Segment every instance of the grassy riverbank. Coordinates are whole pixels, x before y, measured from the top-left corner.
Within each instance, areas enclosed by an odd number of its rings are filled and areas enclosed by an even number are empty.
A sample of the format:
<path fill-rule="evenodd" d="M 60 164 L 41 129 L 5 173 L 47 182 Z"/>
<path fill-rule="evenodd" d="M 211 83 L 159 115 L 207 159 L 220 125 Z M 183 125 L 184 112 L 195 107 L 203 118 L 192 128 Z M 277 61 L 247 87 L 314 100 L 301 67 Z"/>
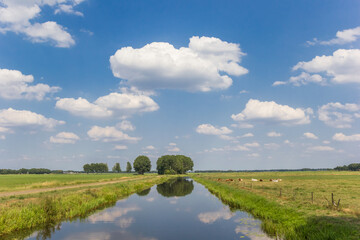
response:
<path fill-rule="evenodd" d="M 154 185 L 166 181 L 170 177 L 161 177 L 152 175 L 144 178 L 134 179 L 120 183 L 107 185 L 102 187 L 79 189 L 75 191 L 71 190 L 51 192 L 14 198 L 9 198 L 0 202 L 0 238 L 5 239 L 7 238 L 12 239 L 11 235 L 22 231 L 29 232 L 29 230 L 35 230 L 43 227 L 54 226 L 61 221 L 86 216 L 94 210 L 113 204 L 119 199 L 128 196 L 133 193 L 149 188 Z"/>
<path fill-rule="evenodd" d="M 100 174 L 18 174 L 0 175 L 0 192 L 14 191 L 21 190 L 55 187 L 74 185 L 86 183 L 100 182 L 111 181 L 120 179 L 125 178 L 130 178 L 141 177 L 141 175 L 135 175 L 132 173 L 104 173 Z"/>
<path fill-rule="evenodd" d="M 263 182 L 251 182 L 251 178 L 257 178 L 260 176 L 267 180 L 268 174 L 273 175 L 280 175 L 284 178 L 281 184 L 285 190 L 285 186 L 291 187 L 298 185 L 307 186 L 306 181 L 297 180 L 289 181 L 294 174 L 296 178 L 300 178 L 304 179 L 314 177 L 322 180 L 318 181 L 318 188 L 321 188 L 321 182 L 326 186 L 329 182 L 327 180 L 326 173 L 308 172 L 302 175 L 298 173 L 226 173 L 196 174 L 191 177 L 206 187 L 224 202 L 235 208 L 247 211 L 263 221 L 262 227 L 269 235 L 276 236 L 285 239 L 312 239 L 316 240 L 327 239 L 360 239 L 360 219 L 354 210 L 344 212 L 341 208 L 337 209 L 324 205 L 307 201 L 303 201 L 298 195 L 298 200 L 288 196 L 279 196 L 279 185 L 275 187 L 274 183 L 270 182 L 271 186 L 266 182 L 268 188 L 276 188 L 277 194 L 269 194 L 273 191 L 267 191 Z M 245 178 L 245 182 L 233 181 L 225 181 L 230 178 L 236 179 L 241 178 Z M 328 177 L 330 182 L 334 180 L 334 177 Z M 356 182 L 355 187 L 359 187 L 360 182 Z M 345 173 L 344 181 L 349 178 Z M 304 193 L 312 189 L 303 189 Z M 341 181 L 342 177 L 340 176 L 337 181 Z M 331 192 L 328 188 L 326 193 Z M 356 172 L 354 177 L 358 176 Z"/>

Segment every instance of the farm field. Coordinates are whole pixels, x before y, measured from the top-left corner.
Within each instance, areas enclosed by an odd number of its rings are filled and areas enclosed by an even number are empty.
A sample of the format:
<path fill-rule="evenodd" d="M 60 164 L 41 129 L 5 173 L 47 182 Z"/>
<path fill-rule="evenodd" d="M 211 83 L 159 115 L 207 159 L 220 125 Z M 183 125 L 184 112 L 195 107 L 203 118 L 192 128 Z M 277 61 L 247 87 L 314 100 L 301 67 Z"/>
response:
<path fill-rule="evenodd" d="M 88 183 L 102 182 L 109 181 L 118 180 L 122 178 L 131 178 L 142 177 L 139 175 L 135 175 L 132 173 L 105 173 L 103 174 L 38 174 L 40 175 L 32 174 L 20 174 L 0 175 L 0 192 L 14 191 L 21 190 L 31 189 L 46 188 L 64 186 L 74 185 Z"/>
<path fill-rule="evenodd" d="M 75 189 L 25 195 L 14 197 L 3 197 L 0 202 L 0 239 L 12 239 L 28 235 L 32 231 L 45 226 L 55 227 L 58 222 L 79 217 L 85 217 L 92 212 L 113 204 L 119 199 L 126 197 L 133 193 L 144 190 L 156 184 L 161 183 L 172 177 L 166 176 L 162 177 L 152 174 L 147 174 L 144 176 L 136 175 L 132 175 L 121 182 L 110 184 L 106 184 L 101 186 L 80 188 Z M 100 177 L 103 174 L 89 174 L 87 180 L 99 181 L 105 179 Z M 60 179 L 67 183 L 77 181 L 76 175 L 71 178 L 66 178 Z M 112 179 L 110 176 L 115 174 L 104 174 L 106 180 Z M 52 175 L 44 175 L 52 180 Z M 83 174 L 77 176 L 82 178 Z M 21 178 L 22 181 L 27 178 Z M 16 175 L 12 177 L 16 179 Z"/>
<path fill-rule="evenodd" d="M 223 200 L 230 204 L 234 204 L 262 219 L 269 219 L 268 227 L 268 231 L 275 233 L 277 231 L 289 234 L 290 238 L 296 232 L 303 232 L 305 236 L 315 236 L 320 237 L 337 235 L 355 233 L 354 237 L 348 239 L 358 239 L 360 235 L 360 172 L 318 171 L 306 171 L 302 172 L 250 172 L 228 173 L 205 173 L 193 174 L 193 178 L 204 185 L 211 191 Z M 275 182 L 269 181 L 269 179 L 280 179 L 283 181 Z M 335 205 L 339 204 L 338 208 L 332 204 L 332 195 L 333 193 Z M 326 232 L 325 235 L 316 235 L 322 231 Z M 252 179 L 262 180 L 264 181 L 252 181 Z M 342 238 L 329 238 L 332 239 L 344 239 Z M 312 235 L 306 235 L 313 231 Z M 240 177 L 244 181 L 239 181 Z"/>

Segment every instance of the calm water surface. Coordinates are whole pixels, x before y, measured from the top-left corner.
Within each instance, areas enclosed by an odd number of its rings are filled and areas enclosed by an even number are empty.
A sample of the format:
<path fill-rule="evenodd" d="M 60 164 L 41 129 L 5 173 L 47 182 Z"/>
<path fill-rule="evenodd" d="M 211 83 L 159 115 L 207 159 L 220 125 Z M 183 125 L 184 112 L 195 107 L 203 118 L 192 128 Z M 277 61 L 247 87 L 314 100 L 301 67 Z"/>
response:
<path fill-rule="evenodd" d="M 167 240 L 204 239 L 208 240 L 215 239 L 254 239 L 258 240 L 269 239 L 262 231 L 260 227 L 261 222 L 245 212 L 237 211 L 232 213 L 228 206 L 224 205 L 203 186 L 189 179 L 179 178 L 138 193 L 131 196 L 126 199 L 118 201 L 115 206 L 106 209 L 93 214 L 84 220 L 78 220 L 70 222 L 63 222 L 55 231 L 47 230 L 43 230 L 35 233 L 27 239 L 103 240 L 113 240 L 117 239 L 130 240 Z"/>

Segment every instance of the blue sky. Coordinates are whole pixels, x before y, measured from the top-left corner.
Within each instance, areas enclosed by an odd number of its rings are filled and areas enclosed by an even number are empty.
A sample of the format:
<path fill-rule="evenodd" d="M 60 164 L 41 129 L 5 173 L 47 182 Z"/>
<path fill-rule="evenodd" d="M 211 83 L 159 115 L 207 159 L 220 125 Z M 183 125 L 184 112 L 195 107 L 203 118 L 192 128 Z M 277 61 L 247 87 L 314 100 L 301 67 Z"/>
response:
<path fill-rule="evenodd" d="M 196 169 L 246 169 L 313 168 L 332 167 L 359 161 L 360 137 L 360 3 L 356 1 L 306 1 L 110 1 L 81 0 L 0 0 L 0 168 L 43 167 L 54 169 L 69 169 L 80 170 L 85 163 L 105 162 L 112 166 L 118 161 L 124 169 L 126 161 L 132 162 L 140 153 L 149 156 L 155 169 L 157 157 L 166 154 L 184 154 L 192 157 Z"/>

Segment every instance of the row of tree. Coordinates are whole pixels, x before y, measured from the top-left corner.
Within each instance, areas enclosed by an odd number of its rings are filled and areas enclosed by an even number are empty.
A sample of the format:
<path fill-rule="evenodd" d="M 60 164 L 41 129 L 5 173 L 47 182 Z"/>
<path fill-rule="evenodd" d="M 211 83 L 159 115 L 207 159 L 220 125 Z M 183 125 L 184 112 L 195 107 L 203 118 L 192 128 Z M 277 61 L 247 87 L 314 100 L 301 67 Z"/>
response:
<path fill-rule="evenodd" d="M 22 168 L 18 170 L 8 169 L 0 169 L 0 174 L 51 174 L 49 173 L 57 174 L 61 174 L 64 172 L 61 170 L 53 170 L 42 168 L 32 168 L 30 169 Z"/>
<path fill-rule="evenodd" d="M 352 164 L 341 166 L 339 166 L 333 169 L 340 171 L 360 171 L 360 163 L 352 163 Z"/>
<path fill-rule="evenodd" d="M 165 155 L 158 158 L 157 163 L 157 170 L 159 175 L 168 174 L 183 174 L 189 171 L 193 170 L 193 162 L 190 157 L 182 155 Z M 134 160 L 133 166 L 136 173 L 143 174 L 147 172 L 150 172 L 151 168 L 151 161 L 147 156 L 141 155 Z M 85 173 L 101 173 L 108 172 L 108 168 L 107 164 L 103 163 L 92 163 L 90 164 L 86 164 L 83 166 Z M 121 173 L 121 168 L 119 163 L 115 163 L 112 169 L 113 172 Z M 126 172 L 131 172 L 132 168 L 130 162 L 127 161 Z"/>

